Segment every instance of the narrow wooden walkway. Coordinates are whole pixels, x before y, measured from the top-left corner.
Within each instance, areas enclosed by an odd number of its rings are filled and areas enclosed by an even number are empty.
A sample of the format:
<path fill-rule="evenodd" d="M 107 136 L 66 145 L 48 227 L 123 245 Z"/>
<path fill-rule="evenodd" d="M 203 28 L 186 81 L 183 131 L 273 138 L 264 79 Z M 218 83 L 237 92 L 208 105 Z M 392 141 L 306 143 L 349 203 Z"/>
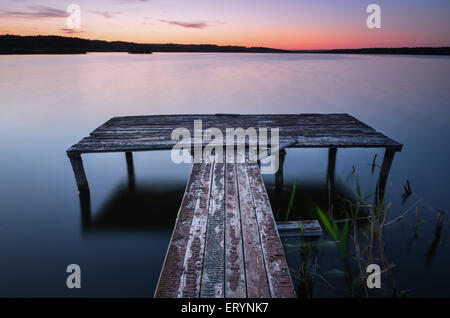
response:
<path fill-rule="evenodd" d="M 159 281 L 155 297 L 247 297 L 256 298 L 279 297 L 296 297 L 291 278 L 262 177 L 256 164 L 203 163 L 194 165 L 180 209 Z"/>

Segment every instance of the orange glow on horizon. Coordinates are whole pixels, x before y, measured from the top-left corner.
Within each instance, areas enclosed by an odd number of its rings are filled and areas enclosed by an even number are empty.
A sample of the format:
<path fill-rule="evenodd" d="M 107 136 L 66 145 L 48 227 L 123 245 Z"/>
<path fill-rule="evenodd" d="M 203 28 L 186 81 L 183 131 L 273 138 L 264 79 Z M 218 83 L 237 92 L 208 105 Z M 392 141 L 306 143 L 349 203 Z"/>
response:
<path fill-rule="evenodd" d="M 140 43 L 166 43 L 189 44 L 212 44 L 224 46 L 266 47 L 279 49 L 296 50 L 333 49 L 380 47 L 430 46 L 442 46 L 437 39 L 435 43 L 430 44 L 425 41 L 416 41 L 413 45 L 411 42 L 415 40 L 407 35 L 402 37 L 393 35 L 382 36 L 378 36 L 367 39 L 364 32 L 343 35 L 337 32 L 320 33 L 296 32 L 283 32 L 281 37 L 278 32 L 248 32 L 245 37 L 238 38 L 226 34 L 219 38 L 214 38 L 214 36 L 176 35 L 165 36 L 164 34 L 152 35 L 142 34 L 141 32 L 137 32 L 130 34 L 123 32 L 92 32 L 76 31 L 72 33 L 68 33 L 64 31 L 56 32 L 40 30 L 31 30 L 25 27 L 17 27 L 1 32 L 0 34 L 9 34 L 25 36 L 40 35 L 53 35 L 82 38 L 92 40 L 117 41 L 122 41 Z"/>
<path fill-rule="evenodd" d="M 244 2 L 207 2 L 199 0 L 198 8 L 191 8 L 183 2 L 169 10 L 161 10 L 157 1 L 139 1 L 120 4 L 100 0 L 108 9 L 104 9 L 96 3 L 79 1 L 84 11 L 80 30 L 71 31 L 67 29 L 64 6 L 57 2 L 40 7 L 50 9 L 58 8 L 58 16 L 37 16 L 29 12 L 30 8 L 26 3 L 14 3 L 21 8 L 0 9 L 0 34 L 31 35 L 53 35 L 77 37 L 94 40 L 123 41 L 141 43 L 167 43 L 233 45 L 252 47 L 267 47 L 281 49 L 332 49 L 378 47 L 431 46 L 450 46 L 449 22 L 444 12 L 437 7 L 431 7 L 430 12 L 423 12 L 417 8 L 412 18 L 401 15 L 392 20 L 393 15 L 387 16 L 381 29 L 368 29 L 365 24 L 366 13 L 364 6 L 352 4 L 342 4 L 343 8 L 334 2 L 326 5 L 307 1 L 300 3 L 275 3 L 261 0 L 257 11 L 251 11 L 251 3 Z M 394 9 L 385 4 L 386 11 Z M 209 3 L 209 7 L 205 7 L 204 3 Z M 211 19 L 200 18 L 205 16 Z"/>

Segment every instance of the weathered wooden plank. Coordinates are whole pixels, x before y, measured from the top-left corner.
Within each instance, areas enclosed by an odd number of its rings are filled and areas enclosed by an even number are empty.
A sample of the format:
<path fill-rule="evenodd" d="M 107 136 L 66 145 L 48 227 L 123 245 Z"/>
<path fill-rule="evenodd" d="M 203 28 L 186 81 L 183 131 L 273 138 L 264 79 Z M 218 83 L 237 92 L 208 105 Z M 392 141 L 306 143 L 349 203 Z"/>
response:
<path fill-rule="evenodd" d="M 337 134 L 317 134 L 313 135 L 297 134 L 280 135 L 280 140 L 289 139 L 296 139 L 299 141 L 294 146 L 304 145 L 308 143 L 322 145 L 366 143 L 374 143 L 385 146 L 391 144 L 395 145 L 396 143 L 387 139 L 380 134 Z M 170 136 L 160 135 L 158 136 L 114 136 L 97 138 L 95 137 L 89 137 L 82 139 L 78 145 L 81 146 L 85 145 L 89 146 L 97 144 L 100 146 L 105 145 L 120 145 L 132 143 L 139 145 L 143 145 L 147 144 L 150 145 L 159 143 L 164 144 L 174 144 L 178 141 L 172 141 Z M 209 143 L 206 139 L 204 142 L 205 145 Z"/>
<path fill-rule="evenodd" d="M 221 126 L 227 122 L 238 123 L 241 125 L 247 125 L 247 123 L 258 126 L 262 125 L 269 126 L 279 125 L 283 127 L 320 127 L 322 126 L 355 127 L 363 129 L 371 129 L 371 127 L 357 120 L 352 120 L 324 117 L 314 120 L 297 119 L 294 114 L 290 119 L 287 114 L 283 116 L 287 116 L 282 120 L 276 120 L 272 119 L 266 120 L 242 117 L 238 118 L 222 118 L 219 116 L 212 118 L 198 118 L 194 116 L 189 118 L 165 121 L 150 116 L 149 120 L 144 122 L 136 120 L 137 121 L 126 121 L 108 122 L 98 128 L 93 132 L 99 132 L 103 131 L 114 130 L 118 128 L 123 129 L 131 129 L 135 127 L 153 129 L 168 127 L 177 127 L 181 126 L 193 129 L 194 121 L 198 120 L 202 121 L 202 126 L 207 127 L 208 125 Z"/>
<path fill-rule="evenodd" d="M 241 223 L 241 215 L 239 207 L 236 170 L 235 164 L 226 163 L 226 200 L 226 211 L 225 242 L 226 249 L 225 254 L 225 298 L 244 298 L 247 294 L 245 278 L 245 269 L 243 249 Z"/>
<path fill-rule="evenodd" d="M 370 130 L 374 129 L 355 119 L 344 116 L 335 117 L 331 115 L 316 117 L 312 121 L 308 116 L 294 115 L 281 115 L 282 117 L 273 115 L 267 120 L 263 120 L 261 115 L 243 115 L 237 118 L 233 116 L 226 120 L 220 116 L 211 116 L 211 115 L 197 116 L 193 115 L 188 117 L 184 116 L 174 117 L 164 120 L 163 117 L 155 116 L 149 116 L 143 120 L 141 119 L 111 120 L 98 128 L 91 134 L 95 134 L 107 131 L 111 132 L 116 131 L 132 131 L 136 129 L 154 131 L 161 131 L 173 129 L 177 127 L 184 127 L 192 130 L 194 120 L 202 120 L 203 124 L 203 128 L 212 127 L 210 126 L 224 129 L 230 126 L 233 127 L 279 127 L 287 129 L 315 129 L 348 128 Z M 278 120 L 275 118 L 283 118 Z"/>
<path fill-rule="evenodd" d="M 244 254 L 247 291 L 248 298 L 267 298 L 271 295 L 267 278 L 266 268 L 264 262 L 264 257 L 259 234 L 260 228 L 259 228 L 252 198 L 252 192 L 247 173 L 247 169 L 245 164 L 236 164 L 236 169 L 241 217 Z"/>
<path fill-rule="evenodd" d="M 295 134 L 304 135 L 316 135 L 339 134 L 380 134 L 372 128 L 359 127 L 352 125 L 300 125 L 296 124 L 288 125 L 283 125 L 283 124 L 276 126 L 272 124 L 269 128 L 280 128 L 280 135 L 291 135 Z M 172 132 L 177 126 L 173 125 L 160 127 L 132 125 L 134 126 L 126 127 L 116 126 L 109 129 L 105 129 L 97 131 L 93 131 L 90 135 L 96 138 L 100 138 L 121 137 L 125 138 L 136 137 L 146 137 L 161 136 L 170 137 Z M 225 122 L 221 122 L 220 124 L 213 126 L 203 125 L 203 129 L 214 127 L 220 129 L 224 135 L 229 125 Z M 252 127 L 267 127 L 259 123 L 247 123 L 238 127 L 235 123 L 231 123 L 234 125 L 230 128 L 237 127 L 245 129 Z M 193 134 L 193 127 L 186 122 L 182 127 L 188 129 Z"/>
<path fill-rule="evenodd" d="M 251 185 L 253 201 L 255 208 L 264 260 L 270 289 L 270 293 L 272 297 L 295 297 L 295 292 L 282 245 L 278 233 L 268 197 L 261 174 L 257 165 L 253 164 L 248 164 L 247 166 L 250 185 Z"/>
<path fill-rule="evenodd" d="M 112 119 L 99 127 L 99 129 L 122 125 L 122 126 L 133 125 L 156 125 L 160 126 L 184 123 L 191 123 L 195 120 L 200 120 L 205 123 L 215 123 L 223 121 L 243 122 L 241 123 L 250 122 L 265 124 L 280 123 L 295 123 L 300 125 L 307 124 L 355 124 L 368 127 L 368 126 L 357 119 L 351 116 L 343 114 L 339 115 L 325 114 L 318 116 L 304 116 L 307 114 L 280 114 L 278 115 L 273 114 L 269 115 L 241 115 L 237 117 L 231 117 L 211 115 L 185 115 L 178 115 L 170 117 L 161 117 L 157 115 L 146 116 L 142 118 L 129 118 L 125 117 Z"/>
<path fill-rule="evenodd" d="M 298 221 L 284 221 L 276 222 L 277 229 L 280 237 L 299 236 L 318 236 L 322 235 L 322 229 L 319 222 L 316 220 L 300 220 Z M 302 230 L 303 227 L 303 232 Z"/>
<path fill-rule="evenodd" d="M 309 141 L 313 140 L 313 138 L 320 139 L 332 138 L 337 139 L 341 139 L 344 141 L 347 139 L 380 140 L 386 143 L 387 142 L 392 141 L 378 132 L 368 133 L 353 132 L 351 133 L 343 133 L 336 130 L 332 130 L 329 132 L 323 133 L 319 131 L 312 133 L 307 133 L 300 131 L 288 131 L 280 130 L 279 135 L 280 139 L 291 138 L 291 139 L 300 138 L 310 139 Z M 85 138 L 80 141 L 80 144 L 85 143 L 104 143 L 111 142 L 109 143 L 132 142 L 146 142 L 171 141 L 171 135 L 168 133 L 157 133 L 153 132 L 148 134 L 144 132 L 138 133 L 114 133 L 99 135 L 94 135 Z M 222 133 L 225 138 L 226 134 L 225 129 Z M 194 133 L 190 135 L 194 138 Z M 270 142 L 270 135 L 269 140 Z"/>
<path fill-rule="evenodd" d="M 121 145 L 99 146 L 94 145 L 88 146 L 76 147 L 72 147 L 68 149 L 68 153 L 74 152 L 87 153 L 95 153 L 118 152 L 127 152 L 125 151 L 134 152 L 146 151 L 167 150 L 171 150 L 174 146 L 170 144 L 158 144 L 138 145 L 134 144 L 132 145 Z M 388 148 L 395 152 L 401 151 L 402 147 L 395 145 L 389 146 L 378 144 L 366 144 L 357 143 L 353 144 L 308 144 L 296 145 L 289 148 L 327 148 L 331 147 L 340 148 Z"/>
<path fill-rule="evenodd" d="M 309 136 L 301 135 L 285 136 L 281 135 L 279 139 L 280 143 L 287 142 L 293 139 L 297 139 L 297 144 L 290 146 L 295 148 L 304 147 L 392 147 L 394 151 L 401 150 L 401 145 L 394 141 L 378 133 L 374 134 L 349 134 L 321 135 Z M 151 149 L 159 148 L 162 149 L 169 149 L 177 143 L 164 136 L 157 136 L 149 138 L 103 138 L 87 137 L 83 139 L 77 144 L 70 148 L 67 152 L 91 152 L 114 151 L 127 151 Z M 209 144 L 205 140 L 204 145 Z"/>
<path fill-rule="evenodd" d="M 316 137 L 310 136 L 298 136 L 297 139 L 298 143 L 293 147 L 324 147 L 328 148 L 333 147 L 388 147 L 386 146 L 395 147 L 399 147 L 401 151 L 401 145 L 385 137 L 381 135 L 368 136 L 360 135 L 351 135 L 349 136 L 345 135 L 323 136 Z"/>
<path fill-rule="evenodd" d="M 239 116 L 233 115 L 227 117 L 248 119 L 255 118 L 253 119 L 274 120 L 280 120 L 286 119 L 286 114 L 290 118 L 297 118 L 301 119 L 310 120 L 325 118 L 355 120 L 355 118 L 348 114 L 344 113 L 331 113 L 327 114 L 319 113 L 298 113 L 294 114 L 290 113 L 284 114 L 239 114 Z M 125 116 L 115 117 L 111 118 L 111 121 L 119 122 L 134 121 L 150 121 L 155 117 L 158 121 L 171 120 L 184 119 L 195 118 L 199 119 L 216 118 L 218 117 L 223 118 L 225 114 L 218 116 L 215 114 L 166 114 L 162 115 L 155 115 L 147 116 L 149 115 L 133 116 Z"/>
<path fill-rule="evenodd" d="M 224 242 L 225 212 L 225 168 L 223 163 L 214 163 L 209 210 L 205 248 L 205 252 L 202 279 L 201 294 L 201 298 L 217 298 L 224 297 Z"/>
<path fill-rule="evenodd" d="M 186 247 L 188 240 L 193 217 L 197 202 L 198 193 L 202 179 L 202 166 L 196 163 L 193 167 L 178 214 L 163 266 L 155 293 L 155 297 L 173 298 L 177 297 L 179 288 L 180 280 L 183 269 L 184 262 L 186 251 Z"/>
<path fill-rule="evenodd" d="M 137 116 L 113 117 L 110 122 L 115 124 L 120 123 L 136 122 L 141 123 L 152 123 L 156 121 L 164 123 L 177 122 L 193 119 L 206 121 L 213 120 L 222 120 L 228 117 L 233 120 L 250 121 L 248 120 L 272 122 L 283 121 L 291 121 L 295 120 L 299 122 L 333 122 L 338 121 L 355 122 L 359 122 L 357 119 L 350 115 L 340 113 L 342 114 L 247 114 L 236 116 L 218 116 L 214 114 L 190 114 L 168 115 Z"/>
<path fill-rule="evenodd" d="M 160 141 L 173 143 L 171 140 L 172 129 L 165 131 L 150 131 L 137 129 L 130 131 L 120 131 L 110 132 L 94 133 L 89 137 L 83 140 L 79 143 L 112 142 L 158 142 Z M 301 137 L 308 138 L 324 138 L 328 137 L 341 138 L 352 138 L 381 139 L 387 144 L 390 140 L 378 132 L 365 132 L 360 130 L 350 129 L 335 129 L 325 130 L 319 129 L 315 130 L 293 129 L 288 130 L 282 127 L 279 131 L 279 139 L 292 138 L 297 138 Z M 225 139 L 226 133 L 226 128 L 222 128 L 222 134 Z M 194 136 L 193 131 L 190 136 Z M 269 133 L 269 142 L 271 137 Z"/>
<path fill-rule="evenodd" d="M 210 198 L 212 169 L 213 164 L 209 164 L 201 163 L 203 172 L 201 179 L 201 184 L 198 195 L 189 233 L 189 237 L 186 246 L 186 251 L 183 264 L 183 270 L 181 274 L 180 283 L 177 296 L 179 297 L 186 298 L 199 297 L 200 293 L 200 287 L 205 248 L 205 238 L 208 218 Z"/>

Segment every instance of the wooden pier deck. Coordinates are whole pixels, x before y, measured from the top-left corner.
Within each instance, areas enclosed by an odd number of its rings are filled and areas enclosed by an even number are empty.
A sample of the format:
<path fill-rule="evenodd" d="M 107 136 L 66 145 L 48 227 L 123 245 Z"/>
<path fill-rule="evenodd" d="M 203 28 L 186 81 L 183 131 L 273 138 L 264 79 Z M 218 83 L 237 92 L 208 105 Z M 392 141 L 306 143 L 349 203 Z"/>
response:
<path fill-rule="evenodd" d="M 160 150 L 170 150 L 176 143 L 171 137 L 171 133 L 175 128 L 184 127 L 194 136 L 194 120 L 202 120 L 203 128 L 215 127 L 221 130 L 224 136 L 227 128 L 241 128 L 246 129 L 250 127 L 261 128 L 279 128 L 279 134 L 280 144 L 296 141 L 291 147 L 298 148 L 323 147 L 321 148 L 377 147 L 388 148 L 394 151 L 401 151 L 402 145 L 394 141 L 348 114 L 289 114 L 277 115 L 273 114 L 251 115 L 215 114 L 217 115 L 167 115 L 145 116 L 117 117 L 111 119 L 93 131 L 90 135 L 67 150 L 69 154 L 82 153 L 139 151 Z"/>
<path fill-rule="evenodd" d="M 195 163 L 182 202 L 155 295 L 159 297 L 295 297 L 294 289 L 264 183 L 257 163 L 215 163 Z M 219 128 L 225 136 L 227 128 L 279 128 L 279 144 L 294 148 L 320 147 L 329 149 L 328 178 L 330 194 L 333 188 L 337 148 L 351 148 L 364 147 L 385 148 L 385 155 L 380 170 L 376 191 L 376 201 L 384 198 L 384 190 L 395 152 L 401 151 L 402 145 L 347 114 L 238 115 L 226 114 L 210 115 L 175 115 L 115 117 L 96 129 L 88 136 L 67 150 L 72 166 L 82 202 L 89 202 L 89 187 L 81 157 L 82 153 L 113 152 L 125 152 L 128 171 L 134 177 L 132 151 L 170 150 L 178 142 L 171 139 L 172 130 L 182 127 L 188 129 L 194 138 L 194 120 L 202 120 L 202 132 L 211 127 Z M 282 189 L 285 149 L 279 149 L 280 168 L 275 176 L 276 189 Z"/>

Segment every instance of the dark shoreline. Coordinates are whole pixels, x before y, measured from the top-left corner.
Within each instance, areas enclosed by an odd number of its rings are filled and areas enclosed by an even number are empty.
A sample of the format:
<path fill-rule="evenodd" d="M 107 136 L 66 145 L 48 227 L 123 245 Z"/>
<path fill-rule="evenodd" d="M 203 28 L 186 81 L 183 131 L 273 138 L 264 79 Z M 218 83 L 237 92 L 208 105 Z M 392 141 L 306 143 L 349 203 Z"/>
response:
<path fill-rule="evenodd" d="M 343 49 L 321 50 L 298 50 L 292 51 L 293 53 L 324 54 L 377 54 L 400 55 L 429 55 L 446 56 L 450 55 L 450 47 L 404 47 L 402 48 L 372 48 L 350 49 Z"/>
<path fill-rule="evenodd" d="M 29 49 L 14 49 L 6 50 L 2 48 L 0 50 L 0 55 L 48 55 L 46 54 L 53 55 L 64 55 L 69 54 L 67 55 L 76 54 L 87 54 L 88 52 L 84 50 L 78 49 L 39 49 L 35 50 Z"/>
<path fill-rule="evenodd" d="M 348 49 L 314 50 L 286 50 L 261 47 L 227 46 L 223 46 L 208 44 L 142 44 L 130 42 L 115 41 L 111 42 L 98 40 L 90 40 L 72 37 L 52 36 L 32 36 L 0 35 L 0 55 L 27 54 L 85 54 L 89 52 L 122 52 L 134 54 L 149 54 L 157 52 L 203 53 L 278 53 L 327 54 L 377 54 L 400 55 L 425 55 L 446 56 L 450 56 L 450 47 L 414 47 L 392 48 L 370 48 Z"/>

